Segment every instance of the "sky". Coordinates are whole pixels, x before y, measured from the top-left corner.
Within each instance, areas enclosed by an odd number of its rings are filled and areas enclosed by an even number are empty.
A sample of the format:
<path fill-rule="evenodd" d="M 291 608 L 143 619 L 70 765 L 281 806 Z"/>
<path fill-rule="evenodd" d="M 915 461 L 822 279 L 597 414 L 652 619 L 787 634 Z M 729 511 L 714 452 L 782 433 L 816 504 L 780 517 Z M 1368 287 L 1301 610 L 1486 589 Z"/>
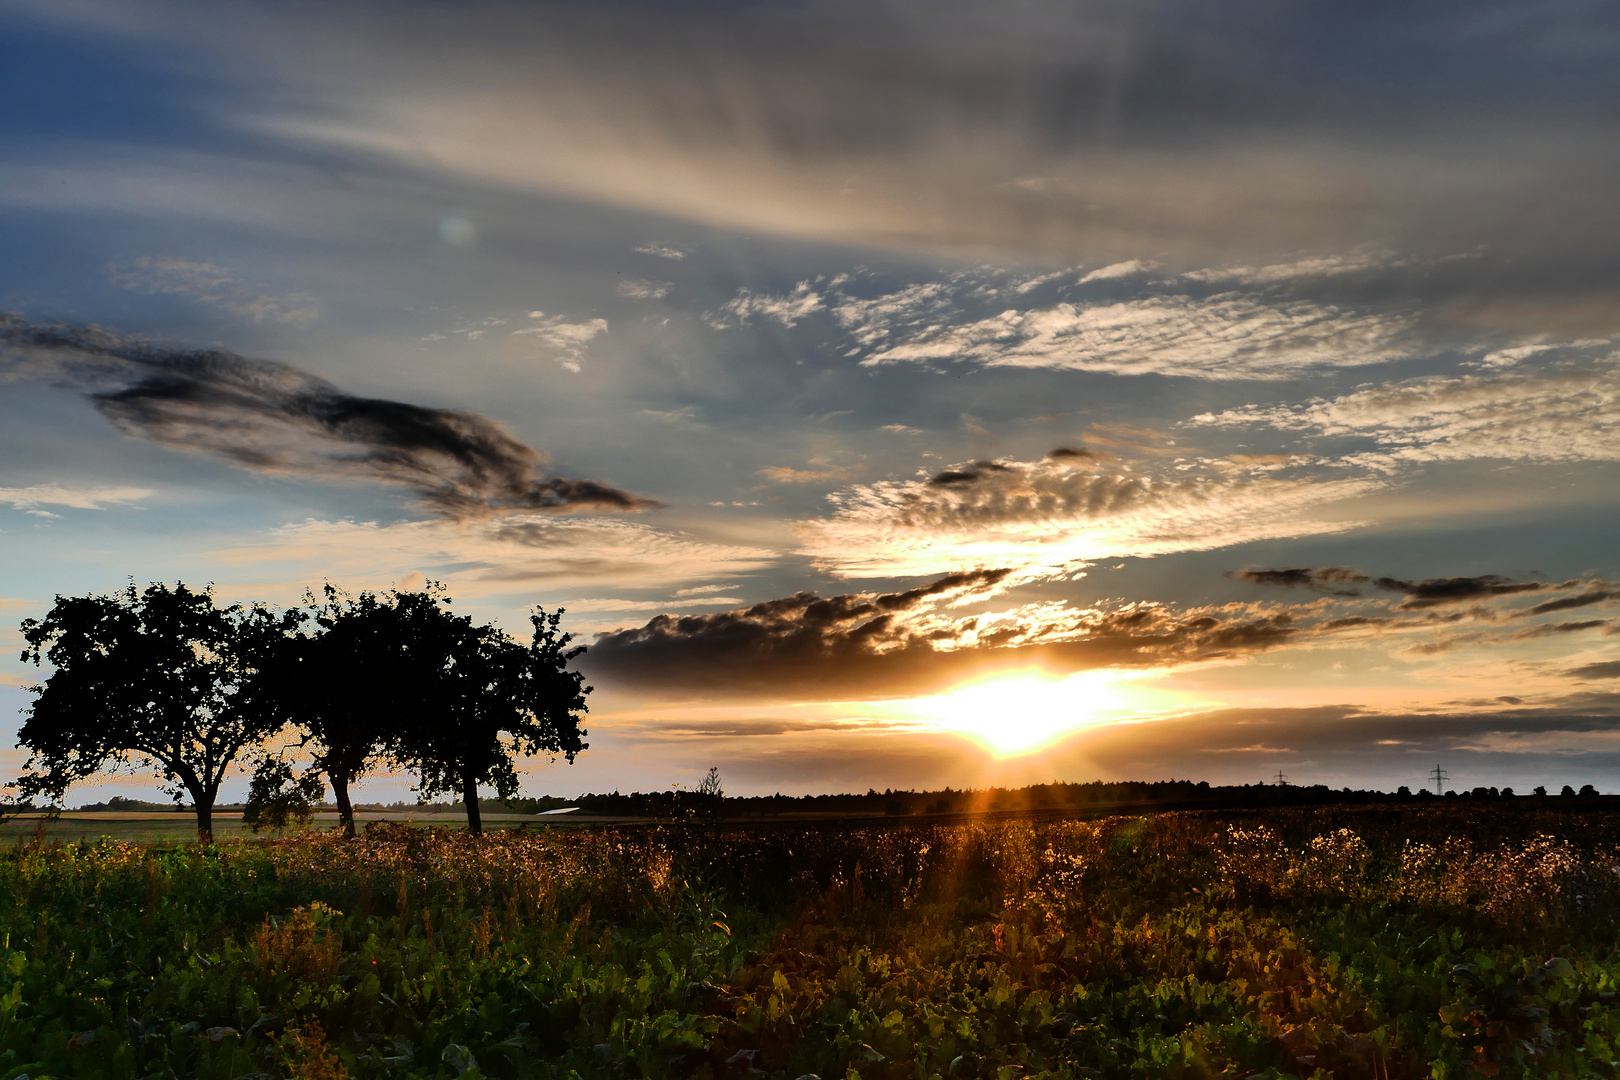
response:
<path fill-rule="evenodd" d="M 1620 783 L 1620 15 L 1603 3 L 977 2 L 287 4 L 0 0 L 0 645 L 0 771 L 16 776 L 27 754 L 11 748 L 40 671 L 19 662 L 19 622 L 70 596 L 156 581 L 213 584 L 221 600 L 291 605 L 326 581 L 351 591 L 446 584 L 458 609 L 522 634 L 531 607 L 564 608 L 591 685 L 588 749 L 574 764 L 530 762 L 530 794 L 690 787 L 717 765 L 729 793 L 808 793 L 1120 778 L 1418 788 L 1438 764 L 1456 788 Z M 82 786 L 69 803 L 155 790 L 138 774 Z M 409 798 L 409 777 L 381 775 L 359 798 Z"/>

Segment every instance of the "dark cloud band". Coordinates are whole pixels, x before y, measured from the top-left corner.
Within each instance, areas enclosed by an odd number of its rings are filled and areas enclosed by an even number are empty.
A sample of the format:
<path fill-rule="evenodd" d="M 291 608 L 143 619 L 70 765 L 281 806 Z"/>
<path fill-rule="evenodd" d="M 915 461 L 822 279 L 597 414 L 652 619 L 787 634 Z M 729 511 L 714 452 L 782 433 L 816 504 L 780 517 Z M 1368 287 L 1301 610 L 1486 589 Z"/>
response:
<path fill-rule="evenodd" d="M 219 458 L 239 467 L 259 471 L 388 483 L 408 488 L 438 513 L 458 520 L 506 510 L 642 510 L 658 504 L 598 481 L 545 477 L 546 456 L 514 438 L 500 423 L 481 415 L 348 394 L 313 375 L 285 364 L 247 358 L 222 349 L 182 350 L 133 341 L 98 328 L 37 324 L 13 315 L 0 315 L 0 375 L 45 377 L 86 395 L 105 418 L 127 435 Z"/>
<path fill-rule="evenodd" d="M 1062 671 L 1184 663 L 1247 654 L 1281 645 L 1297 633 L 1292 616 L 1213 611 L 1179 612 L 1153 606 L 1134 606 L 1112 611 L 1019 611 L 1009 617 L 943 616 L 933 610 L 935 603 L 993 591 L 1009 574 L 1005 569 L 948 575 L 922 588 L 891 594 L 852 594 L 823 598 L 809 591 L 728 612 L 687 616 L 661 615 L 645 625 L 598 635 L 587 660 L 592 676 L 639 687 L 716 697 L 789 694 L 827 699 L 924 693 L 986 672 L 1021 665 Z"/>
<path fill-rule="evenodd" d="M 1381 590 L 1405 594 L 1396 610 L 1415 611 L 1455 604 L 1544 591 L 1566 590 L 1581 583 L 1573 581 L 1558 584 L 1536 581 L 1517 581 L 1498 575 L 1460 576 L 1409 581 L 1390 577 L 1373 577 L 1359 572 L 1335 567 L 1321 568 L 1250 569 L 1229 573 L 1231 577 L 1256 584 L 1289 588 L 1302 587 L 1339 596 L 1352 597 L 1362 595 L 1354 586 L 1366 584 Z M 1538 614 L 1575 608 L 1614 598 L 1618 591 L 1601 583 L 1582 594 L 1548 601 L 1528 610 L 1525 614 Z"/>

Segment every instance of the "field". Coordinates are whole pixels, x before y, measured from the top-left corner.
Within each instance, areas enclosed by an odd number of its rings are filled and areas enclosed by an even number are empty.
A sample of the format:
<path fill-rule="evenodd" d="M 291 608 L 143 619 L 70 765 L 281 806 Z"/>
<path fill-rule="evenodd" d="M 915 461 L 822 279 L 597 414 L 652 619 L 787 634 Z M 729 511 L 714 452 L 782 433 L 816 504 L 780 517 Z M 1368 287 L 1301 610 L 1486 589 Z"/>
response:
<path fill-rule="evenodd" d="M 0 1080 L 44 1077 L 548 1077 L 880 1078 L 983 1077 L 1611 1077 L 1620 1072 L 1619 825 L 1606 813 L 1528 801 L 1479 803 L 1033 821 L 523 828 L 481 836 L 381 821 L 350 842 L 327 834 L 199 848 L 19 840 L 0 860 Z"/>
<path fill-rule="evenodd" d="M 104 840 L 150 844 L 184 844 L 196 841 L 196 817 L 189 809 L 178 812 L 64 812 L 54 817 L 25 813 L 0 824 L 0 841 L 11 844 L 18 840 L 80 844 Z M 465 827 L 465 819 L 461 814 L 356 811 L 357 822 L 379 821 L 426 824 L 454 830 Z M 250 838 L 254 835 L 242 821 L 241 811 L 215 811 L 212 821 L 215 838 L 222 840 Z M 536 821 L 533 815 L 484 813 L 483 819 L 490 828 Z M 336 812 L 316 813 L 312 824 L 315 829 L 332 828 L 339 820 Z"/>

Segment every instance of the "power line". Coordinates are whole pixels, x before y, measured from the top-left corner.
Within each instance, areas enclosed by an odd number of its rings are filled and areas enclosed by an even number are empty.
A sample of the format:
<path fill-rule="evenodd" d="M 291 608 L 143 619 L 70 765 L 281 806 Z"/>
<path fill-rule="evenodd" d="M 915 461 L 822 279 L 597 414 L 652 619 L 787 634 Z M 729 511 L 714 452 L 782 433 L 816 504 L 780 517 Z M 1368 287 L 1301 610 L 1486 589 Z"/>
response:
<path fill-rule="evenodd" d="M 1276 775 L 1276 782 L 1278 786 L 1285 786 L 1287 781 L 1287 776 L 1280 768 Z"/>

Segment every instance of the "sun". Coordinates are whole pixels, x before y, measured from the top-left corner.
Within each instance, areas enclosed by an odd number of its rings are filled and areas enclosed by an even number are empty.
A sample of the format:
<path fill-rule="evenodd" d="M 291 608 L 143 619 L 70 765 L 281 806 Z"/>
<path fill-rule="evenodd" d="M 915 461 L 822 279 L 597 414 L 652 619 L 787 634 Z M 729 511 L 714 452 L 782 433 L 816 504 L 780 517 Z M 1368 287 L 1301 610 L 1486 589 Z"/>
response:
<path fill-rule="evenodd" d="M 1090 672 L 1059 679 L 1036 673 L 993 676 L 918 702 L 918 713 L 936 722 L 941 729 L 965 735 L 980 743 L 997 757 L 1012 757 L 1037 751 L 1076 731 L 1092 726 L 1123 707 L 1109 673 Z"/>

